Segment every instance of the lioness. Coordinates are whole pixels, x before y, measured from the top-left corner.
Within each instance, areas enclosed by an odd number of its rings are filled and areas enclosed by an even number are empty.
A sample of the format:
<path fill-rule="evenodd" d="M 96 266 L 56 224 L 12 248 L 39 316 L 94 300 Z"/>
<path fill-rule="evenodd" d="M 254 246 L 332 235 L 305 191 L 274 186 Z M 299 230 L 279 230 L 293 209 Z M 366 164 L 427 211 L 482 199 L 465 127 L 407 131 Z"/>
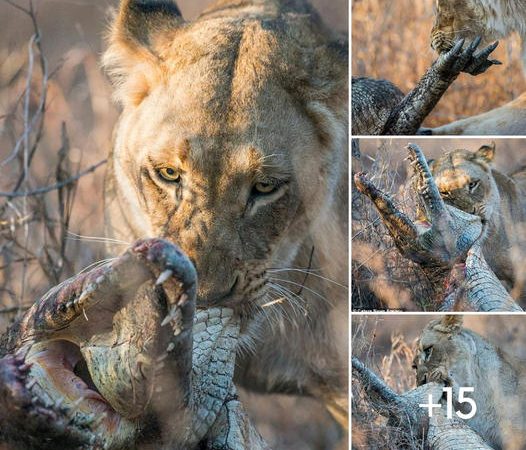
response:
<path fill-rule="evenodd" d="M 430 161 L 430 168 L 442 197 L 449 204 L 471 214 L 479 216 L 483 222 L 484 232 L 483 253 L 488 263 L 499 279 L 505 282 L 509 288 L 515 285 L 518 277 L 516 272 L 518 257 L 522 248 L 520 236 L 525 225 L 526 217 L 523 201 L 524 194 L 519 184 L 512 178 L 500 172 L 491 166 L 495 155 L 495 143 L 484 145 L 474 152 L 463 149 L 457 149 L 446 153 L 436 160 Z"/>
<path fill-rule="evenodd" d="M 237 381 L 256 391 L 312 395 L 322 399 L 343 424 L 346 420 L 347 377 L 346 334 L 336 335 L 332 322 L 335 317 L 346 323 L 347 275 L 347 45 L 327 29 L 309 4 L 301 0 L 221 0 L 214 3 L 194 22 L 185 22 L 173 1 L 123 0 L 111 29 L 108 48 L 102 60 L 115 86 L 115 98 L 123 109 L 115 133 L 106 182 L 105 201 L 107 236 L 129 242 L 143 236 L 160 236 L 175 241 L 194 262 L 198 276 L 197 306 L 221 305 L 241 309 L 247 319 L 244 328 L 246 347 L 238 358 Z"/>
<path fill-rule="evenodd" d="M 430 382 L 444 383 L 453 388 L 453 404 L 455 411 L 460 410 L 465 414 L 469 413 L 471 408 L 468 403 L 459 403 L 459 388 L 464 387 L 474 387 L 474 392 L 466 393 L 466 397 L 473 399 L 477 407 L 477 412 L 467 423 L 495 448 L 523 448 L 526 429 L 526 386 L 524 381 L 526 376 L 526 364 L 504 350 L 494 345 L 476 333 L 462 327 L 462 316 L 454 315 L 430 322 L 423 331 L 419 339 L 417 353 L 414 360 L 418 385 Z"/>
<path fill-rule="evenodd" d="M 488 43 L 494 40 L 506 37 L 516 31 L 522 38 L 522 54 L 523 64 L 526 65 L 526 3 L 521 0 L 435 0 L 436 15 L 434 25 L 431 32 L 431 47 L 440 53 L 450 49 L 459 38 L 474 39 L 478 36 L 482 37 L 484 42 Z"/>

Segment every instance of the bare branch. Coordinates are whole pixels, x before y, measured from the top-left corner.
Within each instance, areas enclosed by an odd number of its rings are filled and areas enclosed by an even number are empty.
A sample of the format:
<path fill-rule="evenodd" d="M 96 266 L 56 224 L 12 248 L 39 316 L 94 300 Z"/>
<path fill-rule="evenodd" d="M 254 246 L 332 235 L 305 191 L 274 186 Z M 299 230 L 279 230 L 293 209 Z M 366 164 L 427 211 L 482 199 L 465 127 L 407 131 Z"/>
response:
<path fill-rule="evenodd" d="M 0 197 L 6 197 L 10 198 L 19 197 L 32 196 L 44 194 L 63 187 L 67 185 L 75 182 L 84 176 L 95 171 L 99 167 L 107 163 L 107 159 L 104 159 L 84 170 L 80 172 L 76 175 L 56 184 L 39 188 L 31 191 L 25 192 L 20 191 L 10 192 L 0 192 Z"/>

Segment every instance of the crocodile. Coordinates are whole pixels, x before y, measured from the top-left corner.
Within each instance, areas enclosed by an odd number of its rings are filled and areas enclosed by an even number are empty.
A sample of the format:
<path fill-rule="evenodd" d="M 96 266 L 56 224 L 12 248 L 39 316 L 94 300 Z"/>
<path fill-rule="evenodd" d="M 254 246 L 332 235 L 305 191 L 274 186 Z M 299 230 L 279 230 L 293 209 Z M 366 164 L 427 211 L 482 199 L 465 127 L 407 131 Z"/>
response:
<path fill-rule="evenodd" d="M 482 39 L 477 38 L 464 48 L 464 39 L 460 40 L 448 51 L 441 54 L 422 77 L 416 86 L 405 96 L 399 88 L 387 80 L 380 80 L 367 77 L 352 77 L 352 135 L 412 135 L 417 134 L 422 123 L 460 73 L 464 72 L 475 76 L 486 72 L 491 66 L 501 64 L 498 60 L 488 59 L 498 45 L 498 41 L 477 52 L 476 51 Z"/>
<path fill-rule="evenodd" d="M 0 341 L 0 440 L 16 448 L 61 448 L 110 449 L 133 448 L 149 444 L 168 449 L 264 449 L 269 448 L 250 422 L 239 400 L 233 381 L 236 350 L 240 333 L 241 319 L 231 308 L 195 309 L 197 276 L 193 264 L 175 245 L 165 239 L 139 239 L 121 255 L 106 263 L 76 275 L 51 289 L 8 329 Z"/>
<path fill-rule="evenodd" d="M 424 441 L 424 447 L 431 450 L 456 450 L 460 448 L 467 450 L 491 450 L 492 448 L 480 435 L 467 424 L 458 418 L 448 418 L 442 409 L 435 409 L 431 418 L 426 410 L 419 406 L 431 400 L 439 405 L 442 401 L 444 384 L 433 382 L 423 384 L 414 389 L 402 394 L 396 393 L 376 374 L 364 365 L 357 357 L 352 357 L 352 373 L 361 384 L 372 407 L 381 415 L 387 417 L 389 425 L 400 427 L 404 432 L 413 436 L 422 436 Z"/>
<path fill-rule="evenodd" d="M 433 302 L 438 310 L 457 309 L 479 311 L 523 311 L 510 295 L 486 262 L 481 250 L 481 242 L 484 236 L 483 225 L 479 217 L 470 214 L 445 203 L 440 194 L 422 150 L 416 144 L 409 144 L 407 148 L 409 154 L 408 158 L 413 169 L 412 186 L 420 205 L 417 214 L 418 219 L 413 221 L 397 207 L 391 198 L 373 184 L 363 172 L 356 173 L 353 178 L 357 189 L 371 199 L 396 246 L 404 257 L 418 264 L 436 291 Z"/>

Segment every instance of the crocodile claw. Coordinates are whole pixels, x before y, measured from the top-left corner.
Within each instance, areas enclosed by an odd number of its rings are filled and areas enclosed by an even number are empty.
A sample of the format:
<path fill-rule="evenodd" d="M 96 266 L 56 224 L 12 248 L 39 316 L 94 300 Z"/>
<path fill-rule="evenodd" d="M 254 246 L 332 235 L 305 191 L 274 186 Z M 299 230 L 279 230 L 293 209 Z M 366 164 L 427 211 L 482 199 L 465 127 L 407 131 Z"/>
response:
<path fill-rule="evenodd" d="M 497 47 L 500 42 L 497 41 L 476 52 L 481 42 L 481 37 L 477 37 L 464 49 L 465 39 L 458 39 L 451 49 L 440 54 L 435 64 L 439 71 L 447 75 L 456 76 L 461 72 L 469 73 L 474 76 L 481 74 L 494 65 L 501 65 L 500 61 L 492 59 L 488 59 L 491 54 Z"/>

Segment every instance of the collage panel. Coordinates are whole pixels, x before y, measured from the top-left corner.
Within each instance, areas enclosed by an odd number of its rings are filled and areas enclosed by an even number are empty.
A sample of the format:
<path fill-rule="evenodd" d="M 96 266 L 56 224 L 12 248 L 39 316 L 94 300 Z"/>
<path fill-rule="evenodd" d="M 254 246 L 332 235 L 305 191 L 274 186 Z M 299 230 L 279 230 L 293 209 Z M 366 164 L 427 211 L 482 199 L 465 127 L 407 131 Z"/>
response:
<path fill-rule="evenodd" d="M 523 382 L 525 363 L 523 322 L 526 305 L 526 139 L 526 7 L 522 0 L 353 0 L 351 10 L 351 264 L 351 449 L 516 450 L 526 449 L 526 402 Z"/>
<path fill-rule="evenodd" d="M 526 410 L 524 378 L 526 365 L 524 316 L 478 314 L 428 315 L 359 315 L 352 318 L 352 449 L 425 449 L 446 450 L 523 449 L 526 445 Z"/>
<path fill-rule="evenodd" d="M 0 450 L 347 450 L 349 409 L 349 220 L 349 95 L 349 0 L 0 0 Z"/>
<path fill-rule="evenodd" d="M 352 227 L 352 310 L 520 312 L 525 307 L 526 199 L 524 142 L 519 139 L 467 139 L 405 138 L 387 139 L 386 138 L 353 140 Z"/>
<path fill-rule="evenodd" d="M 526 79 L 524 75 L 526 6 L 522 0 L 503 1 L 459 0 L 394 0 L 389 2 L 380 0 L 353 0 L 352 5 L 352 135 L 359 135 L 509 135 L 526 135 Z"/>

